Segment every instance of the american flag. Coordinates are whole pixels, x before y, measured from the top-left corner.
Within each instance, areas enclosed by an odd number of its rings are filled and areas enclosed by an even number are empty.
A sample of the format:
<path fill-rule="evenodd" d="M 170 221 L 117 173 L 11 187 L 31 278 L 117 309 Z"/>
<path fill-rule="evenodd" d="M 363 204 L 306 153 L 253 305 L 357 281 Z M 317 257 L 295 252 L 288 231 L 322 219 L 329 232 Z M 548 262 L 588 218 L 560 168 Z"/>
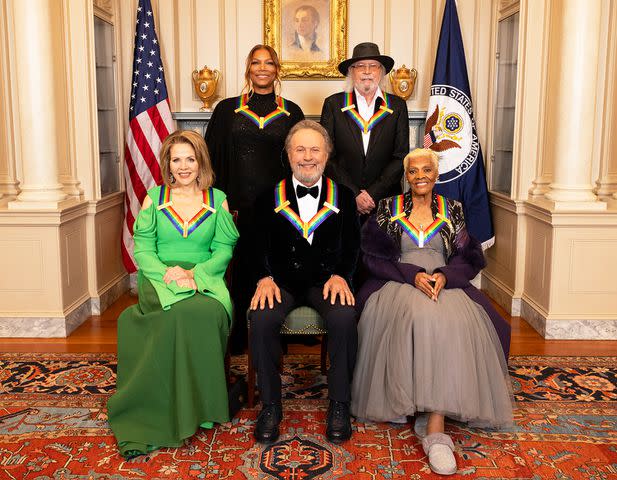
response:
<path fill-rule="evenodd" d="M 155 30 L 154 19 L 150 0 L 139 0 L 137 11 L 131 97 L 129 112 L 129 127 L 126 137 L 124 174 L 126 187 L 125 210 L 125 221 L 123 226 L 122 245 L 123 264 L 129 273 L 137 271 L 133 253 L 133 225 L 148 190 L 162 181 L 158 162 L 159 152 L 162 142 L 175 129 L 171 114 L 160 51 L 159 44 Z"/>

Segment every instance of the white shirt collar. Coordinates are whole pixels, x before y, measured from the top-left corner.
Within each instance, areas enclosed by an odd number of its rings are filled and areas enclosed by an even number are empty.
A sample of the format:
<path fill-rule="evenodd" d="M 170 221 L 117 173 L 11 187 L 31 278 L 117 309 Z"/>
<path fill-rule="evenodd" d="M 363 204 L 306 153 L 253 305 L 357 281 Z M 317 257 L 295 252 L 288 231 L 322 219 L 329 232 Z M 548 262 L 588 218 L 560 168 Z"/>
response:
<path fill-rule="evenodd" d="M 361 108 L 360 104 L 365 107 L 371 107 L 371 109 L 375 109 L 374 108 L 375 103 L 378 97 L 383 99 L 383 94 L 379 86 L 378 86 L 372 101 L 370 105 L 369 106 L 364 96 L 362 96 L 358 90 L 354 87 L 355 97 L 356 95 L 356 101 L 359 103 L 358 108 Z M 372 116 L 372 111 L 371 114 Z"/>
<path fill-rule="evenodd" d="M 319 207 L 319 201 L 321 192 L 323 175 L 321 176 L 317 182 L 309 188 L 317 185 L 318 191 L 317 199 L 310 195 L 306 195 L 302 198 L 298 198 L 297 193 L 297 186 L 302 184 L 292 175 L 292 181 L 294 190 L 294 194 L 296 196 L 298 207 L 298 213 L 303 222 L 309 222 L 317 212 Z M 312 244 L 314 233 L 312 233 L 307 239 L 308 243 Z"/>
<path fill-rule="evenodd" d="M 356 96 L 356 109 L 360 116 L 367 122 L 371 119 L 374 114 L 375 110 L 375 104 L 378 98 L 383 98 L 382 90 L 378 87 L 372 100 L 371 105 L 367 104 L 366 99 L 354 88 Z M 366 154 L 368 150 L 369 141 L 371 132 L 370 131 L 366 133 L 361 132 L 364 152 Z"/>
<path fill-rule="evenodd" d="M 299 34 L 297 34 L 297 36 L 300 46 L 302 50 L 310 50 L 314 41 L 314 36 L 312 35 L 308 37 L 305 37 Z"/>

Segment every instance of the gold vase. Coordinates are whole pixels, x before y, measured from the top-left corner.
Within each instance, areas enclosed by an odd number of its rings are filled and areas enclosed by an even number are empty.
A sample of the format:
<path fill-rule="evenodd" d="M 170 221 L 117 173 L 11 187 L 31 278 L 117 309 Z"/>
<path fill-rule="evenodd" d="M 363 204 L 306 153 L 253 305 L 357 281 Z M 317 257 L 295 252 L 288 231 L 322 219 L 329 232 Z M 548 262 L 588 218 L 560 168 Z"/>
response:
<path fill-rule="evenodd" d="M 417 76 L 417 72 L 415 68 L 409 69 L 403 63 L 403 66 L 390 72 L 389 77 L 393 92 L 398 96 L 406 100 L 410 97 L 414 89 Z"/>
<path fill-rule="evenodd" d="M 211 102 L 214 98 L 220 74 L 218 70 L 212 70 L 205 66 L 200 70 L 195 69 L 192 73 L 192 76 L 194 87 L 196 93 L 202 101 L 203 105 L 200 109 L 200 111 L 212 111 Z"/>

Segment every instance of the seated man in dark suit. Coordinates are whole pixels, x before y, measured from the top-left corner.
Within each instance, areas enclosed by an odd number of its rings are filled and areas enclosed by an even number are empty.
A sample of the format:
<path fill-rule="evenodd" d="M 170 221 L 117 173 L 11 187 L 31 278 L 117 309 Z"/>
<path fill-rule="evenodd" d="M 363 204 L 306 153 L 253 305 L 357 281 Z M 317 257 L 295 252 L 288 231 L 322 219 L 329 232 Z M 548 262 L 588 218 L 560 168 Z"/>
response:
<path fill-rule="evenodd" d="M 278 369 L 281 352 L 279 331 L 286 316 L 295 307 L 306 305 L 316 309 L 324 320 L 328 333 L 328 350 L 330 361 L 328 380 L 330 404 L 327 419 L 326 435 L 331 442 L 340 443 L 351 437 L 351 425 L 349 413 L 350 384 L 355 362 L 357 347 L 355 300 L 350 287 L 359 252 L 359 227 L 354 196 L 350 190 L 322 175 L 332 147 L 327 133 L 323 127 L 314 121 L 305 120 L 296 124 L 289 132 L 285 145 L 293 174 L 277 184 L 275 188 L 261 197 L 257 205 L 257 221 L 260 226 L 260 235 L 255 239 L 261 273 L 250 307 L 250 342 L 254 366 L 257 372 L 262 405 L 254 434 L 258 442 L 268 443 L 276 441 L 279 435 L 279 424 L 282 419 L 281 381 Z"/>

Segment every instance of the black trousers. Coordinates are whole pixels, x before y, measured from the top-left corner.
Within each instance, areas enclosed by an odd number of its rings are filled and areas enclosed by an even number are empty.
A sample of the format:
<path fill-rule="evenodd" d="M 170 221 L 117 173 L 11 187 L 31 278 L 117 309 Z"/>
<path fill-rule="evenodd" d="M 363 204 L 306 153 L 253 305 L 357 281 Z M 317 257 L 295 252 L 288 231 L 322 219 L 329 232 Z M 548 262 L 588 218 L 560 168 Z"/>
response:
<path fill-rule="evenodd" d="M 253 364 L 258 376 L 258 383 L 262 404 L 281 402 L 281 381 L 278 369 L 281 354 L 280 329 L 287 314 L 296 307 L 305 305 L 314 308 L 324 320 L 328 335 L 328 350 L 330 365 L 328 376 L 329 399 L 348 403 L 351 399 L 350 385 L 355 364 L 358 344 L 357 327 L 357 313 L 353 306 L 343 306 L 338 301 L 332 306 L 329 299 L 323 300 L 322 287 L 311 287 L 306 292 L 293 294 L 281 288 L 281 303 L 276 303 L 272 310 L 266 305 L 264 310 L 255 310 L 250 313 L 251 330 L 250 336 Z"/>

